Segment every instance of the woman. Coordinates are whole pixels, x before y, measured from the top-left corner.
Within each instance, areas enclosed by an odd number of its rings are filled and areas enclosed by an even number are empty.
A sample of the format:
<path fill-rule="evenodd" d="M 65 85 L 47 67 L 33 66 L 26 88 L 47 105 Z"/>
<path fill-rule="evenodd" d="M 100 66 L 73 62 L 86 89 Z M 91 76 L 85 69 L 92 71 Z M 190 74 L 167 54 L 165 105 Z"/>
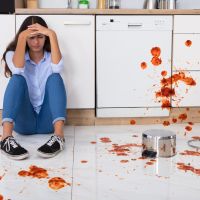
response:
<path fill-rule="evenodd" d="M 40 16 L 29 16 L 24 21 L 14 39 L 8 46 L 3 55 L 3 60 L 5 63 L 5 75 L 11 77 L 4 96 L 3 111 L 3 118 L 2 122 L 3 128 L 3 134 L 1 144 L 1 149 L 2 153 L 13 159 L 26 159 L 29 155 L 28 151 L 19 144 L 12 135 L 13 130 L 18 133 L 26 135 L 35 134 L 54 133 L 48 141 L 37 150 L 38 154 L 43 157 L 52 157 L 58 154 L 64 147 L 64 134 L 63 129 L 66 112 L 66 93 L 62 78 L 59 73 L 63 67 L 63 59 L 58 44 L 56 33 L 52 30 L 48 28 L 46 23 Z"/>

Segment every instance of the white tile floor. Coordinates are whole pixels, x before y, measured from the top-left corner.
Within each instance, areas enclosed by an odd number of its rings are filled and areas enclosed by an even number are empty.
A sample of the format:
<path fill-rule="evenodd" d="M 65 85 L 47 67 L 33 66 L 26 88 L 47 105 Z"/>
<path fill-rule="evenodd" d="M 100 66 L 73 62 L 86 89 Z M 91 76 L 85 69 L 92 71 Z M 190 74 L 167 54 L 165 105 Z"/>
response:
<path fill-rule="evenodd" d="M 50 135 L 38 135 L 26 136 L 16 135 L 16 139 L 26 148 L 29 150 L 31 155 L 29 159 L 21 161 L 13 161 L 6 158 L 0 153 L 0 180 L 0 194 L 4 195 L 4 200 L 46 200 L 71 200 L 132 200 L 130 199 L 143 200 L 149 199 L 158 200 L 199 200 L 200 196 L 200 176 L 189 171 L 185 172 L 178 169 L 176 163 L 183 162 L 196 168 L 200 169 L 200 156 L 185 156 L 178 154 L 185 150 L 195 150 L 187 147 L 187 140 L 194 136 L 200 136 L 200 124 L 193 125 L 193 130 L 184 136 L 186 124 L 166 126 L 160 125 L 156 125 L 116 126 L 99 126 L 75 127 L 69 126 L 65 128 L 66 146 L 65 150 L 56 157 L 51 159 L 42 159 L 36 156 L 36 149 L 48 139 Z M 177 133 L 177 155 L 171 158 L 160 158 L 152 165 L 146 165 L 147 160 L 138 159 L 141 155 L 141 147 L 131 147 L 128 156 L 118 156 L 109 151 L 114 143 L 120 145 L 134 143 L 141 144 L 141 136 L 143 131 L 151 128 L 166 129 L 171 130 Z M 57 176 L 61 177 L 72 184 L 59 190 L 53 190 L 48 187 L 48 178 L 44 179 L 40 179 L 27 177 L 19 177 L 18 172 L 23 169 L 28 170 L 29 165 L 35 165 L 47 169 L 49 174 L 49 178 Z M 100 137 L 109 137 L 112 142 L 108 143 L 101 143 Z M 120 162 L 122 160 L 129 160 L 125 163 Z M 81 163 L 84 159 L 88 163 Z M 92 144 L 91 141 L 96 141 L 96 144 Z"/>

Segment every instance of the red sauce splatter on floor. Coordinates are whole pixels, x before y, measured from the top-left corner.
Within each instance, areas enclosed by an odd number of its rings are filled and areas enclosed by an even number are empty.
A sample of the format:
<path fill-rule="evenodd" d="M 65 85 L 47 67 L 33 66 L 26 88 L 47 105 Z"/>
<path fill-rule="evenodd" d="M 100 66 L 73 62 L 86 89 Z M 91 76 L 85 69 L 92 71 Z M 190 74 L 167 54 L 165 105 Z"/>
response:
<path fill-rule="evenodd" d="M 89 143 L 93 144 L 96 144 L 96 141 L 92 141 Z"/>
<path fill-rule="evenodd" d="M 155 66 L 159 66 L 162 62 L 161 58 L 155 57 L 153 57 L 151 61 L 151 63 Z"/>
<path fill-rule="evenodd" d="M 138 137 L 138 135 L 132 135 L 132 137 Z"/>
<path fill-rule="evenodd" d="M 133 125 L 137 124 L 136 123 L 136 121 L 134 120 L 130 120 L 130 124 Z"/>
<path fill-rule="evenodd" d="M 186 125 L 185 130 L 190 131 L 192 130 L 192 127 L 191 126 L 187 126 Z"/>
<path fill-rule="evenodd" d="M 122 145 L 114 144 L 112 145 L 112 149 L 108 151 L 111 152 L 117 155 L 118 156 L 127 156 L 130 151 L 132 147 L 142 147 L 142 145 L 140 144 L 136 144 L 132 143 L 130 144 L 126 144 Z"/>
<path fill-rule="evenodd" d="M 190 40 L 186 40 L 185 44 L 187 47 L 191 47 L 192 43 L 192 41 Z"/>
<path fill-rule="evenodd" d="M 0 200 L 3 200 L 4 199 L 3 195 L 0 194 Z"/>
<path fill-rule="evenodd" d="M 193 136 L 192 139 L 196 140 L 200 140 L 200 136 Z"/>
<path fill-rule="evenodd" d="M 177 119 L 175 118 L 173 118 L 172 121 L 173 123 L 177 123 Z"/>
<path fill-rule="evenodd" d="M 153 165 L 155 163 L 153 162 L 149 162 L 151 161 L 147 162 L 146 161 L 146 165 Z"/>
<path fill-rule="evenodd" d="M 142 62 L 141 65 L 141 67 L 143 70 L 147 68 L 147 63 L 146 62 Z"/>
<path fill-rule="evenodd" d="M 190 171 L 200 176 L 200 169 L 195 168 L 189 165 L 187 165 L 183 163 L 177 163 L 177 168 L 186 172 L 189 171 Z"/>
<path fill-rule="evenodd" d="M 38 179 L 43 178 L 47 178 L 48 176 L 47 170 L 43 168 L 41 168 L 33 165 L 29 167 L 29 171 L 23 170 L 19 171 L 18 174 L 20 176 L 27 177 L 25 176 L 30 176 L 34 178 L 40 178 Z"/>
<path fill-rule="evenodd" d="M 195 156 L 200 156 L 200 152 L 195 151 L 185 150 L 185 151 L 180 153 L 180 155 L 184 155 Z"/>
<path fill-rule="evenodd" d="M 167 71 L 162 71 L 161 74 L 163 77 L 167 75 Z"/>
<path fill-rule="evenodd" d="M 186 111 L 189 111 L 190 109 L 191 108 L 186 108 Z"/>
<path fill-rule="evenodd" d="M 48 182 L 50 188 L 54 190 L 58 190 L 66 186 L 71 186 L 71 184 L 67 182 L 63 179 L 59 177 L 53 177 L 55 178 L 51 178 Z"/>
<path fill-rule="evenodd" d="M 187 114 L 185 113 L 181 114 L 178 116 L 178 119 L 182 120 L 182 121 L 187 119 Z"/>
<path fill-rule="evenodd" d="M 81 163 L 87 163 L 89 161 L 85 160 L 81 160 Z"/>
<path fill-rule="evenodd" d="M 168 121 L 164 121 L 163 124 L 163 126 L 169 126 L 170 124 L 170 122 Z"/>
<path fill-rule="evenodd" d="M 3 180 L 1 179 L 5 176 L 5 172 L 1 177 L 0 175 L 0 180 Z"/>
<path fill-rule="evenodd" d="M 163 108 L 170 109 L 171 108 L 171 104 L 169 100 L 168 99 L 164 99 L 163 98 L 161 107 Z"/>
<path fill-rule="evenodd" d="M 141 157 L 140 157 L 137 159 L 144 160 L 148 158 L 144 156 L 143 156 Z"/>
<path fill-rule="evenodd" d="M 122 160 L 119 162 L 124 163 L 126 163 L 130 161 L 128 160 Z"/>
<path fill-rule="evenodd" d="M 151 49 L 151 53 L 153 57 L 159 57 L 161 53 L 161 49 L 158 47 L 154 47 Z"/>
<path fill-rule="evenodd" d="M 104 143 L 108 143 L 113 142 L 109 139 L 111 138 L 105 137 L 101 138 L 100 139 L 103 144 Z"/>

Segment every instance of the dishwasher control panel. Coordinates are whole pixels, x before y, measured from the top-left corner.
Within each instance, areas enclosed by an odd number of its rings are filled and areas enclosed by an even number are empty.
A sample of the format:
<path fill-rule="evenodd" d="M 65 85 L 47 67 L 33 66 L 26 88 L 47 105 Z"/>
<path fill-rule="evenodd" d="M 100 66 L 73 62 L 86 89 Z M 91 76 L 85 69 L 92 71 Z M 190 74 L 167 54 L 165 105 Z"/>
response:
<path fill-rule="evenodd" d="M 96 30 L 98 31 L 99 30 L 172 30 L 172 16 L 162 16 L 158 15 L 154 16 L 132 16 L 134 15 L 126 16 L 121 16 L 115 15 L 113 16 L 107 15 L 103 16 L 97 16 Z"/>

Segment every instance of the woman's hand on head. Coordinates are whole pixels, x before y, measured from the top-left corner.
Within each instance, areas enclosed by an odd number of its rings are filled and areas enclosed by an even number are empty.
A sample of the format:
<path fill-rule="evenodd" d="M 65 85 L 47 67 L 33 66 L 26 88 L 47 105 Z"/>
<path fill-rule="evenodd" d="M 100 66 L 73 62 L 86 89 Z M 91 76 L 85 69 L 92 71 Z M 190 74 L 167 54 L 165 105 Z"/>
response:
<path fill-rule="evenodd" d="M 41 25 L 37 23 L 33 24 L 28 26 L 28 30 L 32 31 L 31 34 L 31 35 L 42 34 L 47 36 L 51 36 L 49 35 L 55 32 L 54 31 Z"/>

